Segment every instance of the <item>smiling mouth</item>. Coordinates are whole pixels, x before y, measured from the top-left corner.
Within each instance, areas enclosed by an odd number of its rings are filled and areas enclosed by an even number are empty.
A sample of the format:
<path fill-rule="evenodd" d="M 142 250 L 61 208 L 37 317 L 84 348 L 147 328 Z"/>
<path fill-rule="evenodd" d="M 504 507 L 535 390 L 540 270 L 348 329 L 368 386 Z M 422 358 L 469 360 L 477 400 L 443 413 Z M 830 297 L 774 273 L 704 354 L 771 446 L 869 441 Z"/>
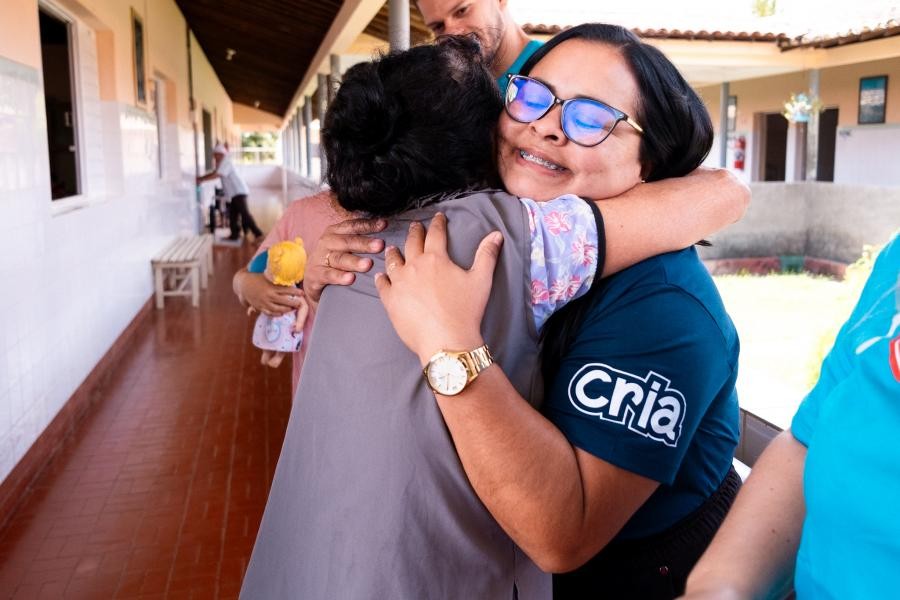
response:
<path fill-rule="evenodd" d="M 519 150 L 519 156 L 526 161 L 546 168 L 552 171 L 561 172 L 566 170 L 566 168 L 531 154 L 523 150 Z"/>

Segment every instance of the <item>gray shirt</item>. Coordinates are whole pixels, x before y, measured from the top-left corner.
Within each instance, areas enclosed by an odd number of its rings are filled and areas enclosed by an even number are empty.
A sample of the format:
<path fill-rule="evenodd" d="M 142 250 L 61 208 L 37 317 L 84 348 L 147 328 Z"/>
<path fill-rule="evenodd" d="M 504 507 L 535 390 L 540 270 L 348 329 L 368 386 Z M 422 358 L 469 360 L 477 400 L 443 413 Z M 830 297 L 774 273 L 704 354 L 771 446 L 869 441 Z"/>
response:
<path fill-rule="evenodd" d="M 371 272 L 360 276 L 352 287 L 328 287 L 320 303 L 310 345 L 268 501 L 241 593 L 242 599 L 513 599 L 515 589 L 522 600 L 551 598 L 551 577 L 541 572 L 494 521 L 469 484 L 433 396 L 425 384 L 418 359 L 397 337 L 374 289 L 373 275 L 385 268 L 379 255 Z M 502 192 L 482 192 L 442 202 L 439 207 L 448 217 L 450 254 L 457 263 L 469 267 L 480 239 L 495 228 L 504 234 L 504 242 L 481 332 L 494 356 L 520 394 L 536 402 L 540 395 L 537 336 L 530 306 L 529 265 L 531 246 L 526 210 L 517 199 Z M 410 219 L 426 221 L 439 209 L 433 205 L 394 218 L 384 236 L 387 243 L 402 247 Z"/>

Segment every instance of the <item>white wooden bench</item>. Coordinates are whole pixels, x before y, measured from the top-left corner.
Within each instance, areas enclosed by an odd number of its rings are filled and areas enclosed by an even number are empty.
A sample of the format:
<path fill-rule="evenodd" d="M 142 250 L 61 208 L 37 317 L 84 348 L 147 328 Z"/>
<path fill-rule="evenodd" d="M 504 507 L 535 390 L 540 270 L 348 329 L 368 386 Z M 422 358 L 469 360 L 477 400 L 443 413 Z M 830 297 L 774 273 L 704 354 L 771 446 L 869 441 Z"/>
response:
<path fill-rule="evenodd" d="M 199 305 L 199 288 L 207 289 L 209 277 L 213 271 L 212 252 L 213 236 L 207 233 L 197 236 L 179 237 L 154 257 L 151 261 L 154 274 L 155 298 L 156 308 L 163 309 L 165 296 L 190 296 L 194 307 Z"/>

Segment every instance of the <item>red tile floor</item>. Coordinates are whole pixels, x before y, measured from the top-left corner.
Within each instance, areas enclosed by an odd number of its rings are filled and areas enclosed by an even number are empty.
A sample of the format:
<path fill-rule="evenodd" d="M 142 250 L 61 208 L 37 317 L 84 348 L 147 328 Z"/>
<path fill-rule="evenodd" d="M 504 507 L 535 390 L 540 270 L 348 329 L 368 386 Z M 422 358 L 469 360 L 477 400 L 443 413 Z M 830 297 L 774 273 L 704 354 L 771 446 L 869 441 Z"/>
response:
<path fill-rule="evenodd" d="M 252 247 L 215 247 L 216 271 L 198 309 L 191 308 L 188 298 L 168 298 L 164 310 L 155 311 L 140 324 L 137 335 L 100 398 L 0 533 L 0 599 L 237 598 L 279 452 L 290 409 L 290 366 L 286 363 L 277 370 L 263 368 L 249 340 L 253 321 L 241 311 L 231 291 L 231 274 L 251 256 Z"/>

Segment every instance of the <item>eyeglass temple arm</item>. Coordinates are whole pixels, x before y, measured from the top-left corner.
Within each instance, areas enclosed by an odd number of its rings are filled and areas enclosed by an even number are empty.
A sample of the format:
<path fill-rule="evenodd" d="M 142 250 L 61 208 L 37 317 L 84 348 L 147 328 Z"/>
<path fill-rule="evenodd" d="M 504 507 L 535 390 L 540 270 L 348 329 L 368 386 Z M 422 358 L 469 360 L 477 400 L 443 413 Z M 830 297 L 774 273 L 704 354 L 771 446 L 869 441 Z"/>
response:
<path fill-rule="evenodd" d="M 643 133 L 643 129 L 635 120 L 630 117 L 626 116 L 625 118 L 625 122 L 627 123 L 640 133 Z"/>

